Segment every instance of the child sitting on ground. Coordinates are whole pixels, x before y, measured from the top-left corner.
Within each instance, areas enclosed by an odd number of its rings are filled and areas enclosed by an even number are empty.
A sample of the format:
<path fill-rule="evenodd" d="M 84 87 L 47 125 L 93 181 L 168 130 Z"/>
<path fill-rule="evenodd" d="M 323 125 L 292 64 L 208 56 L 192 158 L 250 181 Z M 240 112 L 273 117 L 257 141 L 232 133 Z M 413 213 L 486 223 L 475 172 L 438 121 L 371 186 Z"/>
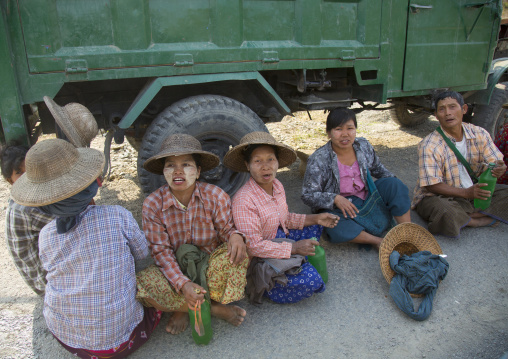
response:
<path fill-rule="evenodd" d="M 42 267 L 39 257 L 39 250 L 38 246 L 39 238 L 39 233 L 45 225 L 55 218 L 53 215 L 42 212 L 40 209 L 33 207 L 28 207 L 15 203 L 10 197 L 6 211 L 6 220 L 5 231 L 8 247 L 17 269 L 21 276 L 34 292 L 40 295 L 44 294 L 46 282 L 46 272 Z M 2 175 L 6 181 L 12 185 L 25 171 L 25 158 L 28 148 L 20 145 L 11 145 L 3 148 L 0 152 L 1 169 Z"/>
<path fill-rule="evenodd" d="M 8 246 L 17 269 L 24 280 L 37 294 L 43 295 L 45 291 L 46 279 L 46 271 L 42 268 L 39 256 L 39 231 L 56 216 L 42 212 L 39 208 L 27 207 L 16 203 L 10 198 L 6 214 L 6 224 L 5 229 Z M 76 147 L 89 147 L 91 142 L 98 132 L 98 127 L 94 116 L 85 106 L 75 103 L 70 103 L 60 108 L 51 98 L 45 96 L 44 101 L 54 117 L 55 121 L 69 142 Z M 0 150 L 1 171 L 5 180 L 12 185 L 25 171 L 25 158 L 28 147 L 14 143 Z"/>

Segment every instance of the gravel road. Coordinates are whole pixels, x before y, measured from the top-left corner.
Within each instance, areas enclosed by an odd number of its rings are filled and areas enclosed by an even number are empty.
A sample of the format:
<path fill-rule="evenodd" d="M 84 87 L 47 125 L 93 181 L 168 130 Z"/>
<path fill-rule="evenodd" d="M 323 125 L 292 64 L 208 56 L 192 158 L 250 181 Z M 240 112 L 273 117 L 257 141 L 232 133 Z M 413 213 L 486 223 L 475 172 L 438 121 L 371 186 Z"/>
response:
<path fill-rule="evenodd" d="M 330 278 L 325 292 L 296 304 L 278 305 L 267 302 L 255 307 L 243 300 L 239 303 L 248 313 L 245 321 L 238 329 L 213 318 L 214 339 L 208 346 L 200 347 L 193 343 L 189 329 L 176 337 L 165 333 L 163 324 L 158 327 L 149 342 L 131 357 L 136 358 L 310 358 L 499 358 L 508 348 L 508 226 L 503 224 L 495 228 L 465 229 L 459 240 L 436 236 L 450 264 L 449 274 L 441 284 L 433 303 L 433 312 L 425 322 L 416 322 L 406 316 L 396 307 L 388 292 L 389 287 L 380 270 L 377 252 L 351 244 L 334 245 L 324 241 Z M 46 327 L 42 313 L 42 300 L 27 287 L 17 272 L 6 248 L 4 229 L 1 225 L 0 233 L 0 358 L 72 358 L 54 339 Z M 416 129 L 402 130 L 389 119 L 388 112 L 364 111 L 359 116 L 358 136 L 366 137 L 372 143 L 385 166 L 397 175 L 412 190 L 416 182 L 417 172 L 416 146 L 420 140 L 437 126 L 434 118 Z M 130 209 L 140 224 L 143 196 L 136 179 L 136 152 L 127 143 L 113 146 L 113 171 L 110 181 L 105 183 L 96 199 L 97 205 L 118 204 Z M 295 118 L 286 117 L 282 122 L 267 125 L 277 139 L 306 153 L 311 153 L 327 141 L 324 132 L 325 115 L 321 112 L 312 112 L 312 122 L 306 113 L 298 113 Z M 285 186 L 290 211 L 300 213 L 310 213 L 300 200 L 302 178 L 298 172 L 298 161 L 289 168 L 279 170 L 278 177 Z M 4 181 L 0 185 L 0 217 L 4 218 L 10 187 Z M 103 148 L 103 138 L 99 135 L 91 145 L 95 148 Z M 416 213 L 411 213 L 414 223 L 426 226 Z M 136 264 L 143 269 L 151 260 Z M 164 325 L 168 318 L 166 313 L 161 321 Z"/>

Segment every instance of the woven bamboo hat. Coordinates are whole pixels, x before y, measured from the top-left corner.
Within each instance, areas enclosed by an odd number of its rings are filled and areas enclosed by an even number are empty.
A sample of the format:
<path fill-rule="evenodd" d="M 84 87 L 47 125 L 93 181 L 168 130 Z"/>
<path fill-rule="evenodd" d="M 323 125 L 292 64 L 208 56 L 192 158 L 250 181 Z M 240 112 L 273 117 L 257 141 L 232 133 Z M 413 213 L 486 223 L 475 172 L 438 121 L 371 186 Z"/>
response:
<path fill-rule="evenodd" d="M 143 167 L 150 172 L 161 175 L 163 174 L 164 164 L 165 158 L 171 156 L 177 156 L 189 154 L 198 154 L 200 158 L 199 165 L 203 173 L 214 168 L 220 164 L 220 160 L 218 156 L 208 151 L 203 151 L 200 142 L 192 136 L 187 134 L 174 134 L 164 140 L 158 153 L 144 162 Z"/>
<path fill-rule="evenodd" d="M 379 253 L 379 259 L 382 272 L 388 283 L 390 283 L 395 273 L 390 267 L 389 258 L 394 249 L 402 255 L 410 255 L 422 251 L 429 251 L 433 254 L 443 254 L 442 250 L 438 243 L 431 233 L 424 228 L 414 223 L 403 223 L 396 226 L 389 231 L 384 238 L 380 246 Z"/>
<path fill-rule="evenodd" d="M 43 99 L 58 125 L 72 144 L 77 147 L 89 147 L 91 142 L 98 132 L 98 126 L 94 116 L 86 107 L 78 103 L 70 103 L 62 107 L 56 104 L 52 99 L 45 95 Z"/>
<path fill-rule="evenodd" d="M 16 202 L 22 205 L 36 207 L 55 203 L 75 195 L 87 187 L 98 178 L 102 171 L 105 163 L 105 159 L 103 153 L 97 150 L 88 148 L 77 148 L 65 140 L 59 139 L 48 139 L 35 144 L 27 153 L 25 160 L 25 172 L 12 186 L 11 195 Z"/>
<path fill-rule="evenodd" d="M 291 165 L 297 158 L 296 152 L 290 147 L 277 141 L 267 132 L 251 132 L 243 137 L 240 141 L 240 144 L 229 150 L 226 154 L 223 161 L 225 166 L 237 172 L 248 172 L 243 153 L 247 149 L 249 145 L 257 144 L 275 146 L 278 151 L 278 156 L 279 168 Z"/>

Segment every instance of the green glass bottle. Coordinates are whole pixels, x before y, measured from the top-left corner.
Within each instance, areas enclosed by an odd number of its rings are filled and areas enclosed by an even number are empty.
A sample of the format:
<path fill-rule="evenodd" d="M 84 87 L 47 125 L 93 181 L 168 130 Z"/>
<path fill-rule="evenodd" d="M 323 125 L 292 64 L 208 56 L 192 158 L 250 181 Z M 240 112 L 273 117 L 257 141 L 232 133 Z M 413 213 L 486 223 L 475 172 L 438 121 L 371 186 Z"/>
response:
<path fill-rule="evenodd" d="M 201 303 L 201 312 L 202 326 L 198 326 L 196 329 L 196 323 L 194 310 L 188 309 L 189 314 L 190 324 L 192 331 L 192 336 L 196 344 L 201 344 L 205 345 L 209 343 L 213 336 L 213 331 L 211 325 L 211 311 L 210 304 L 206 299 L 202 305 Z M 198 323 L 199 321 L 199 310 L 198 312 Z"/>
<path fill-rule="evenodd" d="M 474 207 L 479 209 L 486 210 L 490 205 L 492 196 L 494 192 L 495 187 L 497 180 L 492 174 L 491 170 L 495 167 L 495 163 L 489 163 L 488 168 L 480 175 L 478 179 L 478 183 L 485 183 L 488 185 L 480 188 L 484 190 L 488 190 L 492 193 L 489 198 L 485 200 L 478 199 L 474 198 Z"/>
<path fill-rule="evenodd" d="M 319 245 L 315 247 L 315 255 L 313 256 L 307 256 L 308 260 L 315 268 L 321 276 L 325 284 L 328 280 L 328 275 L 326 261 L 325 252 L 323 248 Z M 316 240 L 316 238 L 311 238 L 312 240 Z"/>

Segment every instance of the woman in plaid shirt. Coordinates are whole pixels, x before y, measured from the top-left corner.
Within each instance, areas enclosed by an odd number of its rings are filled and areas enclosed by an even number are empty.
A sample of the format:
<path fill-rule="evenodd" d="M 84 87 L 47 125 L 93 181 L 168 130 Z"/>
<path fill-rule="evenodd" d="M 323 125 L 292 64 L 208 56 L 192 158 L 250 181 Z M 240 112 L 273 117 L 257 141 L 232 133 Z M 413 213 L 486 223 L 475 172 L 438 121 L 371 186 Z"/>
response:
<path fill-rule="evenodd" d="M 57 218 L 41 229 L 39 240 L 39 251 L 41 263 L 47 274 L 43 313 L 49 330 L 64 348 L 79 358 L 125 358 L 147 341 L 159 321 L 161 313 L 152 308 L 144 308 L 136 299 L 135 261 L 148 256 L 148 246 L 141 230 L 130 212 L 120 206 L 101 206 L 89 205 L 99 187 L 97 179 L 102 172 L 105 161 L 102 152 L 88 148 L 75 148 L 72 144 L 60 139 L 51 139 L 37 143 L 28 151 L 25 162 L 26 172 L 14 183 L 11 194 L 14 200 L 21 205 L 35 207 Z"/>
<path fill-rule="evenodd" d="M 244 235 L 235 229 L 232 218 L 230 198 L 223 190 L 214 185 L 197 181 L 201 173 L 212 169 L 219 164 L 219 158 L 212 153 L 202 150 L 198 140 L 188 134 L 175 134 L 164 140 L 159 153 L 147 160 L 143 167 L 154 174 L 163 174 L 167 183 L 147 197 L 143 205 L 143 227 L 155 264 L 138 274 L 138 299 L 145 305 L 173 313 L 166 327 L 167 332 L 177 334 L 185 330 L 189 322 L 188 309 L 194 308 L 197 302 L 202 303 L 205 299 L 211 301 L 211 314 L 237 326 L 242 323 L 246 314 L 245 310 L 235 305 L 225 305 L 243 298 L 246 281 L 247 256 Z M 194 252 L 195 267 L 207 266 L 206 273 L 199 271 L 196 276 L 190 269 L 184 252 Z"/>

